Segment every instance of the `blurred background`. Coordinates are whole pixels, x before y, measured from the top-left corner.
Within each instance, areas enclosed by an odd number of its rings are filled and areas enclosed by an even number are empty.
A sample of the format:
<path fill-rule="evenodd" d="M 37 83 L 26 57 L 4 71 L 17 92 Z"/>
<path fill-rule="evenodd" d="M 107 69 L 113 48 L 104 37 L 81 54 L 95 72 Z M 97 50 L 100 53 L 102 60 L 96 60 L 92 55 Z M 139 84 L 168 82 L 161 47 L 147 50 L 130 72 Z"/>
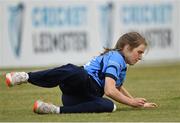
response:
<path fill-rule="evenodd" d="M 143 35 L 147 40 L 149 44 L 149 48 L 142 61 L 141 64 L 172 63 L 180 61 L 180 19 L 180 0 L 150 0 L 152 1 L 144 0 L 0 0 L 0 68 L 21 67 L 30 67 L 58 65 L 68 63 L 83 64 L 89 61 L 92 57 L 97 55 L 103 51 L 103 47 L 113 48 L 120 35 L 130 31 L 136 31 Z"/>

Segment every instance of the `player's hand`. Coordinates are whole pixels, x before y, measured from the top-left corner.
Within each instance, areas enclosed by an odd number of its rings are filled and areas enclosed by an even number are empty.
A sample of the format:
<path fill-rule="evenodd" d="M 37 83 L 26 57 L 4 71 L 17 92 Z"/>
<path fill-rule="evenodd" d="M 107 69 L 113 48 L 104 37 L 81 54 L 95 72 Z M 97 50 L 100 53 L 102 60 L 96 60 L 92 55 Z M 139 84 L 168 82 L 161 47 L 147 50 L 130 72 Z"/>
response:
<path fill-rule="evenodd" d="M 155 103 L 147 102 L 145 103 L 144 103 L 143 107 L 146 108 L 155 108 L 159 106 Z"/>
<path fill-rule="evenodd" d="M 147 102 L 145 98 L 133 98 L 133 101 L 132 106 L 135 107 L 143 107 L 146 102 Z"/>

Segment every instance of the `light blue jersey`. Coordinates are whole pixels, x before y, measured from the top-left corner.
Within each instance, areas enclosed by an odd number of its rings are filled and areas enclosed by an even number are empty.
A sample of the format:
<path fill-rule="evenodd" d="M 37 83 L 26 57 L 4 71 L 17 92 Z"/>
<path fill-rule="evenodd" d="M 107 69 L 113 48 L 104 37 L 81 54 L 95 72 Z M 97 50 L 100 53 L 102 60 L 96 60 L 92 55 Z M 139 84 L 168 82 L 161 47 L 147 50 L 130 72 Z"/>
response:
<path fill-rule="evenodd" d="M 105 77 L 109 77 L 113 78 L 116 82 L 116 87 L 118 87 L 122 85 L 124 80 L 126 76 L 126 71 L 127 67 L 124 58 L 119 51 L 110 51 L 106 53 L 106 54 L 94 57 L 91 61 L 84 65 L 84 68 L 88 73 L 90 75 L 94 78 L 101 87 L 104 87 L 105 81 Z"/>

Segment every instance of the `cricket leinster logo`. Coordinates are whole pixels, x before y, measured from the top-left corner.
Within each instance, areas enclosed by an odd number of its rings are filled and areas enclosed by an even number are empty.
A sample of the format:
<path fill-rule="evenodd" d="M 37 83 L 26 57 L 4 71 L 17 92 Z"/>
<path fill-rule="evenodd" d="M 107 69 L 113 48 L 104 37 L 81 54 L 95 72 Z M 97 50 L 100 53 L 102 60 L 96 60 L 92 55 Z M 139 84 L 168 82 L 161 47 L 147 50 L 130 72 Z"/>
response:
<path fill-rule="evenodd" d="M 23 19 L 24 9 L 24 5 L 21 3 L 15 6 L 10 6 L 8 9 L 9 14 L 8 23 L 8 24 L 9 40 L 11 45 L 11 49 L 12 49 L 16 57 L 19 57 L 20 55 L 21 46 L 22 40 Z"/>

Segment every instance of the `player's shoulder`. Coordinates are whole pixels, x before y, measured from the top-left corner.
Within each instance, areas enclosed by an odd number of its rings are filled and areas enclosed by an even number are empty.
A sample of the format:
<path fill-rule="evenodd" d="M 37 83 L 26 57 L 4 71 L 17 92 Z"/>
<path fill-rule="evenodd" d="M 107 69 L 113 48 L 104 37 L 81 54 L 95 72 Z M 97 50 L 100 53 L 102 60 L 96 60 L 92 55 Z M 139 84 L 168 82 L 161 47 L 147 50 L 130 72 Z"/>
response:
<path fill-rule="evenodd" d="M 124 56 L 117 50 L 112 50 L 114 51 L 110 51 L 109 54 L 111 57 L 112 58 L 114 58 L 120 60 L 124 60 Z"/>
<path fill-rule="evenodd" d="M 118 71 L 120 71 L 126 67 L 126 63 L 122 55 L 117 51 L 109 51 L 106 55 L 106 56 L 103 61 L 104 61 L 104 65 L 107 67 L 114 66 L 112 67 L 117 68 Z"/>
<path fill-rule="evenodd" d="M 110 63 L 115 63 L 120 65 L 121 66 L 125 66 L 126 62 L 125 64 L 125 60 L 123 56 L 119 51 L 115 50 L 111 51 L 109 51 L 107 55 L 107 59 L 109 63 L 112 62 Z"/>

